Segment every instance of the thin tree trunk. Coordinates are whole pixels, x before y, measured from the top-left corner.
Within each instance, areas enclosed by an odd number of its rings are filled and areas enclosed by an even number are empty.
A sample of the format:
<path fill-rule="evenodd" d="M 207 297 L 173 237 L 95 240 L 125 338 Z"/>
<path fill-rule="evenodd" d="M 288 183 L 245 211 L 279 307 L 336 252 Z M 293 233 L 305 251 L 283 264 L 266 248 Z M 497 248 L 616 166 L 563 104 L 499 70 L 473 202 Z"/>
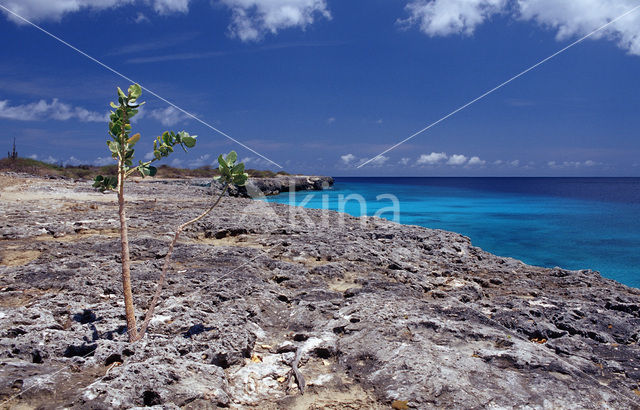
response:
<path fill-rule="evenodd" d="M 170 263 L 171 256 L 175 245 L 182 231 L 188 226 L 199 221 L 211 212 L 218 204 L 226 192 L 229 186 L 228 182 L 219 196 L 212 206 L 197 217 L 179 226 L 176 231 L 173 239 L 169 246 L 169 248 L 164 260 L 164 263 L 160 278 L 157 284 L 155 293 L 150 303 L 145 319 L 137 336 L 136 340 L 139 340 L 143 338 L 150 322 L 153 316 L 154 311 L 160 296 L 166 277 Z"/>
<path fill-rule="evenodd" d="M 122 276 L 125 311 L 129 341 L 132 342 L 138 339 L 134 304 L 131 285 L 130 264 L 130 257 L 128 237 L 128 231 L 126 218 L 124 190 L 125 178 L 124 160 L 126 155 L 126 127 L 123 125 L 120 144 L 121 148 L 120 157 L 118 161 L 118 197 L 120 225 L 121 243 L 121 254 Z M 127 124 L 126 110 L 124 113 L 123 124 Z"/>
<path fill-rule="evenodd" d="M 124 176 L 119 165 L 118 184 L 118 195 L 121 242 L 122 278 L 127 328 L 130 342 L 137 340 L 137 329 L 131 284 L 130 267 L 130 258 L 128 238 L 128 232 L 125 209 L 124 188 Z"/>

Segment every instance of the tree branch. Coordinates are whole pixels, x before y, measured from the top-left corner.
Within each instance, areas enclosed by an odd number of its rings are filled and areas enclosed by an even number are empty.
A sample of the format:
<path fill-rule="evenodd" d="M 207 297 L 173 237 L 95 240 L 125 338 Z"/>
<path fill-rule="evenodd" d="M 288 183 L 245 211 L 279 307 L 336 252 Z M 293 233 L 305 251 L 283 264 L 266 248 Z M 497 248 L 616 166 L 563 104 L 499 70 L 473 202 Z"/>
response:
<path fill-rule="evenodd" d="M 157 284 L 155 293 L 151 301 L 146 315 L 136 340 L 139 340 L 143 338 L 150 322 L 153 316 L 154 311 L 162 291 L 163 286 L 165 282 L 167 273 L 170 263 L 171 256 L 175 245 L 182 231 L 188 226 L 199 221 L 211 212 L 218 204 L 226 192 L 230 184 L 226 183 L 223 190 L 211 207 L 210 207 L 197 217 L 179 226 L 176 231 L 173 239 L 169 246 L 168 252 L 165 257 L 163 268 Z"/>

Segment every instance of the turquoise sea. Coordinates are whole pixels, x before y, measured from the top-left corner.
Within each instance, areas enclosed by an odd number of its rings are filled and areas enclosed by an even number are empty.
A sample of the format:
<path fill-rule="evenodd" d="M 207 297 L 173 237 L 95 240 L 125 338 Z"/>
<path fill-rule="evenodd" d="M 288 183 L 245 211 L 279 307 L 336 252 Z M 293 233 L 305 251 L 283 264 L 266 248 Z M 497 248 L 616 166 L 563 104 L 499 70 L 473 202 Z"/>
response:
<path fill-rule="evenodd" d="M 568 269 L 591 269 L 600 271 L 602 275 L 630 286 L 640 288 L 640 178 L 350 178 L 337 178 L 333 189 L 320 192 L 299 192 L 293 198 L 293 204 L 314 208 L 324 208 L 323 201 L 333 210 L 341 210 L 355 216 L 363 214 L 374 215 L 378 210 L 392 205 L 391 200 L 377 197 L 384 194 L 391 194 L 398 198 L 400 223 L 454 231 L 470 237 L 474 245 L 495 254 L 519 259 L 529 264 L 547 267 L 559 266 Z M 362 195 L 366 207 L 352 199 L 341 207 L 339 199 L 352 194 Z M 267 198 L 271 202 L 290 203 L 291 196 L 287 193 Z M 391 212 L 381 215 L 389 219 L 394 219 Z"/>

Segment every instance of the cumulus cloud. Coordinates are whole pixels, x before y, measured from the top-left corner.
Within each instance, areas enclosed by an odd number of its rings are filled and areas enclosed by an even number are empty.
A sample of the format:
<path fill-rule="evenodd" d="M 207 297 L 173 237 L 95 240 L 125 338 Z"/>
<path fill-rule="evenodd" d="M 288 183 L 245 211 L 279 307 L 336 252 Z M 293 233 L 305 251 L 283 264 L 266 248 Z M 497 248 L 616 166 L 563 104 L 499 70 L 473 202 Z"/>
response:
<path fill-rule="evenodd" d="M 336 121 L 335 117 L 331 117 L 329 118 L 325 121 L 329 124 L 331 124 L 335 122 Z"/>
<path fill-rule="evenodd" d="M 418 159 L 416 163 L 418 165 L 434 165 L 447 160 L 448 157 L 446 153 L 442 152 L 439 153 L 433 152 L 430 154 L 422 154 Z"/>
<path fill-rule="evenodd" d="M 468 158 L 464 155 L 460 154 L 455 154 L 451 156 L 447 162 L 448 165 L 462 165 L 466 163 Z"/>
<path fill-rule="evenodd" d="M 139 12 L 134 20 L 136 24 L 137 23 L 138 24 L 150 21 L 148 17 L 144 14 Z"/>
<path fill-rule="evenodd" d="M 381 166 L 385 164 L 389 159 L 389 157 L 382 155 L 378 155 L 380 156 L 375 157 L 368 162 L 369 165 L 374 166 Z M 365 163 L 368 159 L 367 158 L 363 158 L 358 161 L 358 165 L 361 165 Z"/>
<path fill-rule="evenodd" d="M 4 100 L 0 101 L 0 118 L 24 121 L 55 120 L 64 121 L 74 119 L 84 122 L 108 122 L 108 115 L 90 111 L 81 107 L 74 107 L 68 104 L 60 102 L 58 99 L 53 99 L 50 103 L 44 100 L 27 104 L 11 106 L 8 100 Z"/>
<path fill-rule="evenodd" d="M 343 155 L 340 157 L 342 161 L 345 165 L 348 165 L 353 162 L 356 158 L 354 155 L 349 153 L 350 154 Z"/>
<path fill-rule="evenodd" d="M 559 41 L 586 35 L 638 5 L 635 0 L 575 0 L 569 1 L 547 0 L 411 0 L 406 7 L 409 17 L 401 22 L 407 25 L 419 27 L 421 31 L 430 36 L 445 36 L 454 34 L 471 35 L 479 25 L 485 22 L 493 16 L 500 13 L 505 14 L 516 20 L 531 21 L 557 32 L 556 36 Z M 595 39 L 604 37 L 617 42 L 618 46 L 635 55 L 640 55 L 640 13 L 634 13 L 614 23 L 592 37 Z"/>
<path fill-rule="evenodd" d="M 55 164 L 59 162 L 58 159 L 55 158 L 50 155 L 46 158 L 41 160 L 43 162 L 51 164 Z"/>
<path fill-rule="evenodd" d="M 318 17 L 331 19 L 331 15 L 327 7 L 326 0 L 219 0 L 232 10 L 232 22 L 229 27 L 231 35 L 243 41 L 254 41 L 259 40 L 267 33 L 276 34 L 279 30 L 296 27 L 304 29 Z"/>
<path fill-rule="evenodd" d="M 156 109 L 149 112 L 149 117 L 153 118 L 159 121 L 162 125 L 167 126 L 173 126 L 177 124 L 190 118 L 185 114 L 172 106 L 170 106 L 163 109 Z"/>
<path fill-rule="evenodd" d="M 178 12 L 184 13 L 188 12 L 190 0 L 153 0 L 151 2 L 155 11 L 160 14 L 168 14 Z M 149 0 L 146 1 L 149 2 Z"/>
<path fill-rule="evenodd" d="M 507 5 L 507 0 L 413 0 L 405 7 L 411 16 L 405 20 L 399 22 L 409 25 L 418 25 L 421 31 L 430 36 L 444 36 L 455 34 L 471 35 L 477 26 L 493 15 L 500 12 Z"/>
<path fill-rule="evenodd" d="M 406 157 L 404 157 L 400 159 L 399 162 L 400 165 L 408 165 L 411 159 L 412 158 Z"/>
<path fill-rule="evenodd" d="M 210 154 L 205 154 L 190 162 L 188 166 L 195 168 L 201 167 L 207 165 L 211 165 Z"/>
<path fill-rule="evenodd" d="M 486 162 L 486 161 L 481 159 L 477 156 L 474 156 L 470 158 L 467 164 L 467 165 L 472 166 L 481 166 L 487 163 Z"/>
<path fill-rule="evenodd" d="M 564 162 L 548 161 L 547 164 L 551 169 L 567 168 L 593 167 L 602 164 L 592 160 L 586 160 L 584 161 L 562 161 Z"/>
<path fill-rule="evenodd" d="M 109 156 L 107 157 L 100 157 L 96 158 L 93 162 L 94 165 L 98 166 L 102 166 L 115 164 L 115 160 L 113 157 Z"/>
<path fill-rule="evenodd" d="M 4 6 L 26 19 L 36 21 L 50 20 L 53 21 L 59 21 L 65 14 L 79 11 L 85 9 L 98 10 L 102 10 L 121 6 L 133 2 L 130 0 L 106 0 L 102 1 L 88 0 L 9 0 L 3 2 Z M 26 24 L 25 22 L 5 11 L 9 19 L 20 24 Z"/>
<path fill-rule="evenodd" d="M 518 167 L 520 165 L 520 161 L 518 160 L 512 160 L 514 161 L 510 161 L 509 164 L 510 165 L 514 167 Z"/>
<path fill-rule="evenodd" d="M 7 0 L 3 2 L 7 8 L 28 20 L 35 21 L 60 21 L 64 15 L 84 10 L 99 11 L 115 8 L 136 3 L 146 4 L 150 6 L 159 14 L 166 14 L 178 12 L 184 13 L 188 11 L 190 0 Z M 24 21 L 5 11 L 5 13 L 9 19 L 19 24 L 26 24 Z M 136 19 L 144 15 L 140 12 Z"/>
<path fill-rule="evenodd" d="M 636 0 L 578 0 L 570 1 L 544 0 L 518 0 L 520 19 L 535 21 L 542 25 L 556 29 L 558 39 L 563 40 L 578 36 L 582 36 L 587 34 L 638 5 Z M 628 50 L 630 54 L 640 55 L 640 13 L 633 13 L 618 21 L 593 37 L 596 38 L 606 37 L 615 40 L 621 48 Z"/>
<path fill-rule="evenodd" d="M 229 31 L 232 36 L 244 41 L 258 41 L 268 33 L 275 34 L 281 30 L 289 28 L 297 28 L 304 29 L 313 23 L 317 18 L 331 19 L 331 14 L 325 0 L 219 0 L 219 3 L 231 9 L 231 22 L 229 26 Z M 67 14 L 85 10 L 100 11 L 121 7 L 126 5 L 139 4 L 151 7 L 158 14 L 188 13 L 191 0 L 5 0 L 4 5 L 19 15 L 30 21 L 59 21 Z M 23 20 L 5 11 L 5 15 L 12 21 L 19 24 L 26 24 Z M 139 12 L 135 18 L 136 22 L 142 22 L 148 19 L 146 15 Z"/>

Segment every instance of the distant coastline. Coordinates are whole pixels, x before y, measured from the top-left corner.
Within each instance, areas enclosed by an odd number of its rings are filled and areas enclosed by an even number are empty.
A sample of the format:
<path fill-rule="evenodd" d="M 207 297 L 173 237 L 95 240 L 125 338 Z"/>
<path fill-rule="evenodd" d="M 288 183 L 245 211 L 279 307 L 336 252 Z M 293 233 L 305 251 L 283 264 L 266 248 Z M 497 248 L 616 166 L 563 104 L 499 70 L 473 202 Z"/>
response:
<path fill-rule="evenodd" d="M 474 244 L 493 253 L 522 260 L 529 264 L 551 268 L 557 266 L 573 269 L 591 268 L 599 271 L 605 276 L 635 287 L 640 287 L 640 256 L 637 251 L 640 247 L 640 178 L 630 177 L 613 178 L 567 177 L 469 177 L 336 177 L 333 189 L 327 193 L 329 209 L 338 210 L 337 198 L 341 195 L 360 194 L 365 198 L 370 215 L 388 203 L 375 200 L 377 195 L 388 193 L 395 194 L 400 202 L 400 223 L 448 230 L 469 236 Z M 323 199 L 320 192 L 304 204 L 309 208 L 323 208 Z M 350 202 L 345 205 L 343 210 L 353 216 L 361 215 L 358 203 Z M 290 203 L 288 194 L 267 199 L 272 202 Z M 299 205 L 308 194 L 301 194 L 296 201 Z"/>

